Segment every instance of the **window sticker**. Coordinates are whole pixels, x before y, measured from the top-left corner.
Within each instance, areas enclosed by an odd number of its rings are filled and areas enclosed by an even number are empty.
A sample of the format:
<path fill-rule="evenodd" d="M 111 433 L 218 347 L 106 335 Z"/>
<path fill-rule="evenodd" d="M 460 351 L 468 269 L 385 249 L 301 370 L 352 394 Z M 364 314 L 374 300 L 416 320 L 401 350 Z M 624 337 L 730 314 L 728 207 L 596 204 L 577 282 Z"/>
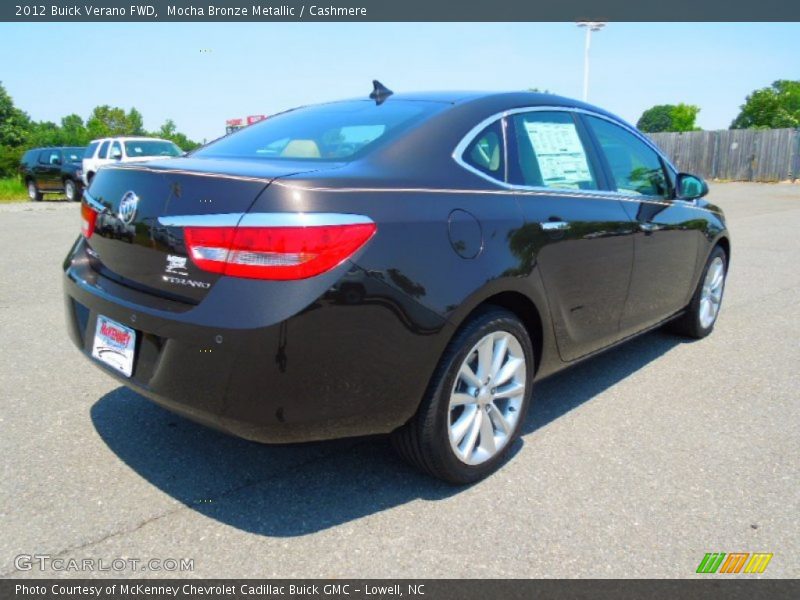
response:
<path fill-rule="evenodd" d="M 580 182 L 589 182 L 593 181 L 583 146 L 573 123 L 531 122 L 525 121 L 525 127 L 527 134 L 537 156 L 543 183 L 546 187 L 579 187 Z"/>

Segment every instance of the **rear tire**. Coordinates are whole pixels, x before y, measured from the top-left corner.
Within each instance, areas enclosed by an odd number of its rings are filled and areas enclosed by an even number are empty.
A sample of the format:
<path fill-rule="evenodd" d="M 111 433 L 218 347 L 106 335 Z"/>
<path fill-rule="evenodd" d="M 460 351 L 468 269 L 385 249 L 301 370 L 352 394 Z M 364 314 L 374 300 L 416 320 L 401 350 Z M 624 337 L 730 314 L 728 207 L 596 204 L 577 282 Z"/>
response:
<path fill-rule="evenodd" d="M 707 336 L 712 332 L 720 311 L 727 273 L 727 257 L 724 251 L 720 246 L 716 246 L 710 255 L 691 301 L 683 315 L 669 324 L 669 329 L 677 334 L 696 339 L 701 339 Z"/>
<path fill-rule="evenodd" d="M 415 416 L 392 434 L 393 446 L 404 459 L 419 469 L 435 477 L 454 484 L 467 484 L 482 479 L 497 469 L 504 461 L 518 437 L 530 403 L 535 365 L 533 348 L 528 332 L 520 320 L 510 311 L 497 307 L 486 307 L 470 319 L 455 335 L 440 360 L 425 396 Z"/>
<path fill-rule="evenodd" d="M 43 195 L 36 186 L 35 181 L 31 179 L 27 183 L 27 188 L 29 199 L 32 201 L 38 202 L 42 200 Z"/>

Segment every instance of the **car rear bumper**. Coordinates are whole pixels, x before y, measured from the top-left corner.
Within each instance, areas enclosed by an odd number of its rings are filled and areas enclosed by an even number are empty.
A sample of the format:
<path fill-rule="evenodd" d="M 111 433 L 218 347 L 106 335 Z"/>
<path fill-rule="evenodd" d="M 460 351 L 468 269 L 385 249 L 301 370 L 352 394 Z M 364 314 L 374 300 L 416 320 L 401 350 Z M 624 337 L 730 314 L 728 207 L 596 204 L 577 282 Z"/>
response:
<path fill-rule="evenodd" d="M 293 282 L 271 282 L 222 278 L 199 305 L 190 305 L 151 295 L 115 282 L 96 273 L 87 262 L 84 242 L 79 238 L 64 263 L 64 286 L 68 329 L 74 344 L 92 361 L 127 386 L 168 409 L 199 422 L 250 440 L 275 443 L 317 440 L 388 432 L 402 425 L 414 413 L 451 331 L 449 323 L 390 285 L 348 263 L 318 278 Z M 136 350 L 132 376 L 128 379 L 90 356 L 98 314 L 107 317 L 136 330 Z"/>

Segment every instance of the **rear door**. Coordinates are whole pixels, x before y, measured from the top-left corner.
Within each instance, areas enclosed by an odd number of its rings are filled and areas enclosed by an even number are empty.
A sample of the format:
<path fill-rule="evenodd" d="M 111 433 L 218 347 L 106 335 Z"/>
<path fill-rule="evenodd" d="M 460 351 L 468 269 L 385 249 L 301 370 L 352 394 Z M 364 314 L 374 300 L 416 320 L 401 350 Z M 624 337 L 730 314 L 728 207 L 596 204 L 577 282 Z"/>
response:
<path fill-rule="evenodd" d="M 512 160 L 511 176 L 521 188 L 519 197 L 526 222 L 515 245 L 531 255 L 540 269 L 549 303 L 559 350 L 564 361 L 573 360 L 618 340 L 620 336 L 619 323 L 628 290 L 633 256 L 633 223 L 619 201 L 609 195 L 604 174 L 591 151 L 591 142 L 572 112 L 547 109 L 514 114 L 511 120 L 511 149 L 517 154 Z"/>
<path fill-rule="evenodd" d="M 630 288 L 621 323 L 623 333 L 628 334 L 657 323 L 682 308 L 689 302 L 700 240 L 704 223 L 691 203 L 673 199 L 673 187 L 670 174 L 658 153 L 637 135 L 615 123 L 599 117 L 584 115 L 583 118 L 602 151 L 602 156 L 613 187 L 637 227 L 634 246 L 635 259 Z"/>

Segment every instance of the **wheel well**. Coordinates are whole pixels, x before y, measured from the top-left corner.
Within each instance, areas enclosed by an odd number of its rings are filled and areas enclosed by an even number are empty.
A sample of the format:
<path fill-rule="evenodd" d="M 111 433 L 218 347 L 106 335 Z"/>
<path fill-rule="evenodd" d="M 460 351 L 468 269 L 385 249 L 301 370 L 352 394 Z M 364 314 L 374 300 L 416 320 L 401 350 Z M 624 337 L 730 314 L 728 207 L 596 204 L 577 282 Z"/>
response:
<path fill-rule="evenodd" d="M 535 304 L 526 296 L 517 292 L 502 292 L 484 300 L 475 310 L 488 305 L 498 306 L 513 312 L 524 324 L 531 338 L 534 350 L 535 367 L 537 371 L 541 360 L 543 344 L 543 326 L 539 312 Z"/>
<path fill-rule="evenodd" d="M 731 257 L 730 250 L 730 243 L 727 237 L 723 237 L 718 240 L 716 245 L 722 248 L 726 255 L 726 261 L 729 266 Z"/>

